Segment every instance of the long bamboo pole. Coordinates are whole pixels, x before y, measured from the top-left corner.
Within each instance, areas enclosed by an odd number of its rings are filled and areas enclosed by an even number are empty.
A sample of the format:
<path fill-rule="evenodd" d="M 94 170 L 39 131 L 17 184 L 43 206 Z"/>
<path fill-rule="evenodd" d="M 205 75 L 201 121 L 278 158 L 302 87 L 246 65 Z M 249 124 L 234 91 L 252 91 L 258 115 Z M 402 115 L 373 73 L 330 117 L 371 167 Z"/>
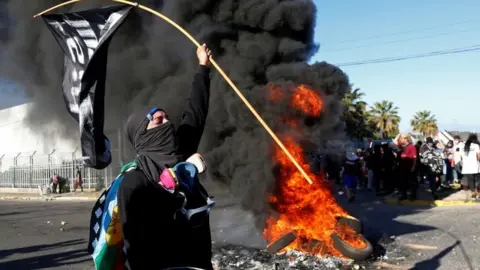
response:
<path fill-rule="evenodd" d="M 255 109 L 236 86 L 228 76 L 211 56 L 210 61 L 212 64 L 236 93 L 246 106 L 256 118 L 273 139 L 280 148 L 286 155 L 299 171 L 305 179 L 309 184 L 314 184 L 310 177 L 292 155 L 282 142 L 258 113 Z M 112 0 L 113 2 L 117 2 L 132 6 L 137 7 L 154 15 L 162 19 L 170 24 L 176 28 L 188 38 L 195 46 L 200 47 L 200 43 L 189 33 L 183 28 L 172 20 L 166 16 L 152 9 L 142 5 L 130 1 L 124 0 Z M 33 16 L 35 18 L 42 15 L 57 8 L 77 2 L 82 0 L 71 0 L 66 2 L 65 2 L 47 9 Z"/>

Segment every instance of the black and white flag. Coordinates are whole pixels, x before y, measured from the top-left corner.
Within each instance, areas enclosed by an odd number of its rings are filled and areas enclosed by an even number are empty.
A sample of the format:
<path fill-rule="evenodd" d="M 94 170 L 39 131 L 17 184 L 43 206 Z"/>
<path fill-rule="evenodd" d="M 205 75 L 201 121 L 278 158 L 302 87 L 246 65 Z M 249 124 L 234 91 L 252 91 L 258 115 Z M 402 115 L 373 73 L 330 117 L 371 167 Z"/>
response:
<path fill-rule="evenodd" d="M 65 54 L 63 82 L 63 94 L 68 110 L 74 119 L 79 122 L 82 154 L 85 166 L 99 169 L 103 169 L 111 163 L 111 156 L 109 139 L 104 135 L 104 106 L 107 59 L 109 43 L 116 31 L 124 21 L 132 7 L 127 5 L 116 5 L 100 8 L 71 13 L 43 15 L 44 20 Z"/>

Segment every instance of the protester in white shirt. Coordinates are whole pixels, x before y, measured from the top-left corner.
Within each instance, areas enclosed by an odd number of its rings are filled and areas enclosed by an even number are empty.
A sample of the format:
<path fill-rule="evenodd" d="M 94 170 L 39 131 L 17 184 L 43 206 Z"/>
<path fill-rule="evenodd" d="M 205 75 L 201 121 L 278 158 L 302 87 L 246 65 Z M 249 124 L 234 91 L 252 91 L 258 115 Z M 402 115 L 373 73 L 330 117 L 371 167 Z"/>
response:
<path fill-rule="evenodd" d="M 464 179 L 463 184 L 465 192 L 469 190 L 473 193 L 471 196 L 474 200 L 477 196 L 478 190 L 480 183 L 480 144 L 478 141 L 476 134 L 470 134 L 464 146 L 463 150 L 461 154 L 462 172 Z M 468 191 L 467 194 L 468 197 Z"/>

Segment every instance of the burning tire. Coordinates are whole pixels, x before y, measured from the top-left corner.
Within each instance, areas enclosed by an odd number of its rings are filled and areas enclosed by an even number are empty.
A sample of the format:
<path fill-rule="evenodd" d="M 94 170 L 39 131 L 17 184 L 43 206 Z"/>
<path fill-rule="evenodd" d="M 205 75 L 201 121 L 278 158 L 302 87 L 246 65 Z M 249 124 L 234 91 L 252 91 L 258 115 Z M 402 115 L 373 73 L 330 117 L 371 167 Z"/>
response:
<path fill-rule="evenodd" d="M 354 230 L 355 232 L 359 234 L 363 234 L 363 225 L 361 221 L 351 216 L 346 216 L 348 217 L 338 217 L 337 220 L 338 224 L 347 226 Z"/>
<path fill-rule="evenodd" d="M 350 258 L 356 261 L 363 261 L 367 259 L 372 253 L 373 251 L 373 247 L 371 244 L 363 235 L 359 234 L 360 239 L 364 242 L 366 246 L 363 248 L 357 248 L 352 246 L 345 241 L 339 236 L 335 233 L 331 235 L 331 236 L 335 248 L 341 253 L 345 256 Z"/>
<path fill-rule="evenodd" d="M 272 254 L 275 254 L 280 251 L 284 248 L 291 244 L 296 239 L 296 235 L 292 232 L 290 232 L 267 246 L 267 251 Z"/>

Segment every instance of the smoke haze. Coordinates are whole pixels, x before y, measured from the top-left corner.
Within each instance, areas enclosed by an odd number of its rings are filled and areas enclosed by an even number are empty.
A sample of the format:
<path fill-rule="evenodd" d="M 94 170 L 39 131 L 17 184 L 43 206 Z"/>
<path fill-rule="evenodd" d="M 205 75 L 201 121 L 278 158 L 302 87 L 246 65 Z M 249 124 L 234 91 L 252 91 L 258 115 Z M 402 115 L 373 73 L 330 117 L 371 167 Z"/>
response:
<path fill-rule="evenodd" d="M 272 83 L 282 85 L 287 93 L 290 85 L 306 84 L 315 89 L 324 100 L 325 110 L 319 117 L 302 122 L 299 139 L 321 148 L 323 141 L 343 139 L 343 124 L 339 118 L 342 109 L 341 98 L 347 89 L 348 79 L 340 69 L 326 63 L 307 64 L 308 59 L 319 49 L 313 40 L 316 8 L 312 0 L 285 1 L 273 0 L 177 0 L 153 1 L 137 1 L 162 12 L 184 27 L 202 43 L 207 43 L 212 50 L 214 57 L 271 127 L 280 134 L 290 133 L 290 128 L 278 120 L 281 115 L 287 114 L 298 119 L 307 119 L 304 115 L 292 110 L 287 104 L 271 103 L 268 98 L 267 84 Z M 197 64 L 194 45 L 175 29 L 162 20 L 154 18 L 143 11 L 135 9 L 113 38 L 109 52 L 106 103 L 106 130 L 114 130 L 123 126 L 123 122 L 132 109 L 140 105 L 155 105 L 166 109 L 173 120 L 179 118 Z M 225 185 L 242 203 L 258 217 L 258 224 L 263 225 L 266 209 L 266 193 L 274 184 L 272 153 L 273 141 L 219 74 L 213 71 L 209 118 L 200 149 L 207 159 L 212 179 Z M 2 31 L 2 42 L 3 59 L 0 64 L 0 74 L 23 85 L 29 99 L 35 104 L 28 118 L 28 125 L 37 132 L 44 130 L 44 125 L 56 125 L 60 133 L 54 136 L 78 137 L 78 125 L 66 111 L 61 92 L 61 73 L 63 66 L 63 56 L 60 48 L 41 19 L 32 19 L 32 15 L 62 1 L 46 0 L 8 0 L 8 17 L 13 20 L 8 32 Z M 55 11 L 64 12 L 102 6 L 110 1 L 86 1 Z"/>

